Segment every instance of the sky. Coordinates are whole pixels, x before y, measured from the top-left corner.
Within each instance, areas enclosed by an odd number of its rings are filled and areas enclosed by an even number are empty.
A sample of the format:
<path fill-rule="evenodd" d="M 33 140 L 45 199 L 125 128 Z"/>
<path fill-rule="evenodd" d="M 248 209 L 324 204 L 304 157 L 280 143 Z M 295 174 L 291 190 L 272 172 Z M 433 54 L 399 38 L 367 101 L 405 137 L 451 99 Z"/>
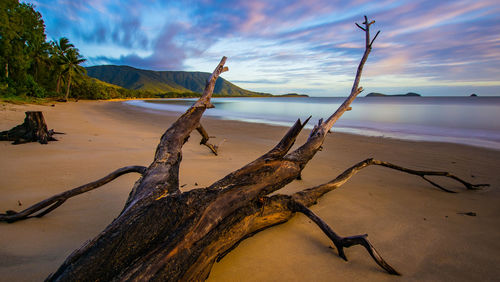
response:
<path fill-rule="evenodd" d="M 364 93 L 379 92 L 390 94 L 416 92 L 426 96 L 462 96 L 474 93 L 483 96 L 500 96 L 500 5 L 498 0 L 408 0 L 287 0 L 283 1 L 237 0 L 162 1 L 156 0 L 39 0 L 23 2 L 34 4 L 44 19 L 48 40 L 67 37 L 87 60 L 86 66 L 108 64 L 123 65 L 152 70 L 178 70 L 212 72 L 222 56 L 227 56 L 228 71 L 221 76 L 244 89 L 275 94 L 298 93 L 314 96 L 348 96 L 358 63 L 364 51 L 364 32 L 355 26 L 356 22 L 362 24 L 364 15 L 377 22 L 371 26 L 372 34 L 380 30 L 364 70 L 360 85 L 365 89 Z"/>

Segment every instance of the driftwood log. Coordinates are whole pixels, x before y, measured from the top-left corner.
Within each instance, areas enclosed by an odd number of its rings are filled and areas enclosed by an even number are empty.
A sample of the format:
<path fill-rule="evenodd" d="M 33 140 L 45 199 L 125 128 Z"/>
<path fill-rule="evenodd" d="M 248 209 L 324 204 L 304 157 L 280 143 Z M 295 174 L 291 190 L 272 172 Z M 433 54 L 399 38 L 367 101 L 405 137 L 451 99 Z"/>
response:
<path fill-rule="evenodd" d="M 387 263 L 363 235 L 343 237 L 334 232 L 326 223 L 309 209 L 324 194 L 341 186 L 360 170 L 371 165 L 377 165 L 420 176 L 427 180 L 428 175 L 448 177 L 458 181 L 468 189 L 475 189 L 482 185 L 473 185 L 447 172 L 417 171 L 374 159 L 367 159 L 351 167 L 330 182 L 289 195 L 268 195 L 278 190 L 299 177 L 302 170 L 320 149 L 328 131 L 345 111 L 349 109 L 351 102 L 363 90 L 358 86 L 364 64 L 371 50 L 373 42 L 370 38 L 369 29 L 374 22 L 369 22 L 365 16 L 363 31 L 366 37 L 366 49 L 359 65 L 350 96 L 327 120 L 318 123 L 311 132 L 306 142 L 295 150 L 290 152 L 291 148 L 306 122 L 297 121 L 275 147 L 254 161 L 222 178 L 208 187 L 181 192 L 179 188 L 179 167 L 182 156 L 181 150 L 192 131 L 200 127 L 200 120 L 205 110 L 212 107 L 210 100 L 217 77 L 226 70 L 224 57 L 209 78 L 203 96 L 179 118 L 162 136 L 153 161 L 148 168 L 138 166 L 122 168 L 99 180 L 55 196 L 18 213 L 11 211 L 0 216 L 0 220 L 11 222 L 28 218 L 38 212 L 38 216 L 47 214 L 70 197 L 98 187 L 125 173 L 132 172 L 140 173 L 141 177 L 135 184 L 119 216 L 96 237 L 86 243 L 70 255 L 57 271 L 48 277 L 47 281 L 126 281 L 131 280 L 150 281 L 199 281 L 207 278 L 213 264 L 233 249 L 243 240 L 267 228 L 286 222 L 298 212 L 308 216 L 330 238 L 337 249 L 339 256 L 347 260 L 344 249 L 354 245 L 362 245 L 381 268 L 391 274 L 400 274 Z"/>
<path fill-rule="evenodd" d="M 58 141 L 52 136 L 55 134 L 62 134 L 58 132 L 54 132 L 54 130 L 48 130 L 42 111 L 28 111 L 24 113 L 26 115 L 23 123 L 7 131 L 0 132 L 0 141 L 13 141 L 13 144 L 20 144 L 32 142 L 38 142 L 42 144 L 46 144 L 50 141 Z"/>

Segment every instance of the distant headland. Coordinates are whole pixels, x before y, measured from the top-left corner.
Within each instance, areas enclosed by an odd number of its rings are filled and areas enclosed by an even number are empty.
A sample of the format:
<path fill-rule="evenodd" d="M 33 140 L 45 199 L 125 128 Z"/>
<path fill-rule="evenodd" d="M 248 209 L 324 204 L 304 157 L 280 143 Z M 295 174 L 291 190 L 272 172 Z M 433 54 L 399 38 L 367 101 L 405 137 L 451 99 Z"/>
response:
<path fill-rule="evenodd" d="M 366 97 L 421 97 L 421 94 L 416 93 L 412 92 L 409 92 L 405 94 L 386 94 L 374 92 L 372 92 L 368 94 L 367 93 Z"/>

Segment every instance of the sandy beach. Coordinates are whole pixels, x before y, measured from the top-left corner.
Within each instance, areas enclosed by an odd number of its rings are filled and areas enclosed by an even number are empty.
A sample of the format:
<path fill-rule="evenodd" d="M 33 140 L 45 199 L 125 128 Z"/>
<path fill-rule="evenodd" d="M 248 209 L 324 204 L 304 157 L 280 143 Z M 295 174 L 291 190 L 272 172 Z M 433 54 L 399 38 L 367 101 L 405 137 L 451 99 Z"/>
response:
<path fill-rule="evenodd" d="M 367 167 L 341 188 L 326 195 L 312 209 L 338 233 L 344 236 L 368 233 L 372 243 L 390 264 L 404 275 L 400 277 L 390 276 L 377 266 L 362 247 L 356 246 L 346 250 L 348 263 L 339 258 L 327 237 L 305 216 L 297 215 L 287 223 L 266 230 L 246 240 L 213 267 L 209 281 L 495 281 L 500 274 L 500 151 L 446 143 L 416 142 L 334 133 L 327 136 L 323 148 L 303 171 L 303 180 L 294 182 L 278 192 L 289 193 L 329 181 L 350 166 L 366 158 L 371 157 L 414 169 L 448 171 L 475 183 L 488 183 L 492 186 L 479 191 L 467 191 L 456 182 L 445 181 L 439 182 L 460 193 L 450 194 L 436 189 L 418 177 L 381 167 Z M 0 142 L 0 210 L 20 210 L 55 194 L 95 180 L 118 168 L 129 165 L 149 165 L 161 135 L 176 118 L 176 114 L 161 115 L 136 109 L 118 102 L 82 101 L 76 103 L 58 103 L 54 106 L 0 104 L 0 132 L 23 122 L 26 110 L 42 110 L 49 128 L 67 134 L 55 136 L 60 140 L 44 145 L 33 143 L 14 146 L 7 142 Z M 57 268 L 71 252 L 103 230 L 121 210 L 137 176 L 130 173 L 98 189 L 71 199 L 55 211 L 40 219 L 30 219 L 12 224 L 0 223 L 0 281 L 41 281 Z M 201 121 L 216 145 L 222 143 L 219 156 L 215 156 L 205 147 L 199 145 L 200 136 L 195 131 L 184 148 L 179 181 L 185 190 L 206 186 L 256 158 L 276 144 L 288 128 L 205 118 Z M 301 145 L 309 134 L 306 130 L 296 142 Z M 466 216 L 464 212 L 474 212 L 478 216 Z"/>

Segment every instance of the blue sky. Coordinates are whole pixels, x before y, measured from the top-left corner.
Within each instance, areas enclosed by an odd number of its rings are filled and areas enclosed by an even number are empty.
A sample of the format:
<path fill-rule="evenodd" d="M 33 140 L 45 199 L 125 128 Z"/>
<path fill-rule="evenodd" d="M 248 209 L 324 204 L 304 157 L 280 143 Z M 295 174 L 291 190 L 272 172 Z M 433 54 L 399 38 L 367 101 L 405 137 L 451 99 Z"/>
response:
<path fill-rule="evenodd" d="M 472 94 L 500 96 L 500 5 L 497 0 L 457 0 L 453 1 L 385 0 L 376 1 L 350 0 L 288 0 L 284 1 L 232 0 L 167 1 L 139 0 L 120 1 L 116 0 L 40 0 L 26 2 L 34 4 L 44 18 L 48 39 L 56 39 L 63 36 L 68 37 L 88 60 L 87 65 L 114 64 L 154 70 L 178 70 L 211 72 L 223 55 L 228 57 L 229 70 L 223 77 L 246 89 L 277 94 L 293 92 L 319 96 L 346 96 L 349 92 L 357 65 L 364 49 L 364 33 L 353 24 L 362 21 L 365 14 L 376 22 L 371 29 L 381 31 L 366 66 L 361 83 L 366 92 L 403 93 L 414 91 L 424 95 L 459 96 Z"/>

